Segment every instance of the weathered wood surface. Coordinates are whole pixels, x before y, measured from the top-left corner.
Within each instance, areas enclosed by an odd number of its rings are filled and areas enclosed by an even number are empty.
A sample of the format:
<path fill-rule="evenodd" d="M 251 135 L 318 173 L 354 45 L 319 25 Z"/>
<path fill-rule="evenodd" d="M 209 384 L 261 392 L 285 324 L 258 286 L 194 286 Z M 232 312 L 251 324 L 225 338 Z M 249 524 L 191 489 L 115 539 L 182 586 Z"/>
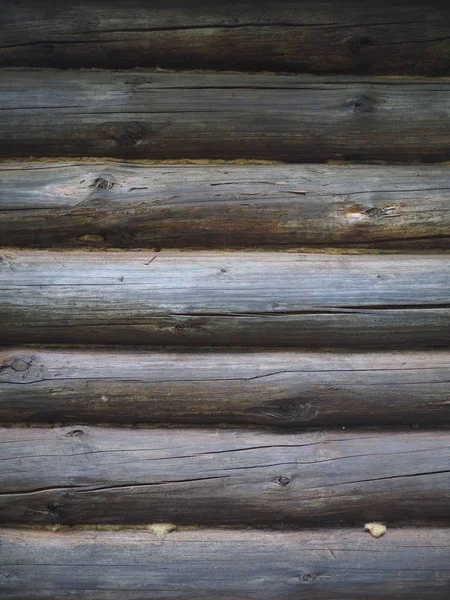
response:
<path fill-rule="evenodd" d="M 68 428 L 41 429 L 1 428 L 0 499 L 0 522 L 12 524 L 143 523 L 169 521 L 179 524 L 236 525 L 359 523 L 369 520 L 445 519 L 449 517 L 450 461 L 450 431 L 391 431 L 319 431 L 291 434 L 225 429 L 116 429 L 73 426 Z"/>
<path fill-rule="evenodd" d="M 195 68 L 294 71 L 313 73 L 359 73 L 448 75 L 450 67 L 450 46 L 448 38 L 450 23 L 450 10 L 446 0 L 431 0 L 425 3 L 418 0 L 376 0 L 369 3 L 349 0 L 293 0 L 203 1 L 167 0 L 163 2 L 150 2 L 146 0 L 113 0 L 107 3 L 89 0 L 59 4 L 49 0 L 4 1 L 0 22 L 0 66 L 20 66 L 128 68 L 140 67 Z"/>
<path fill-rule="evenodd" d="M 296 165 L 148 165 L 95 160 L 88 161 L 34 161 L 28 162 L 12 161 L 0 163 L 0 244 L 5 245 L 49 247 L 80 247 L 89 244 L 96 247 L 192 247 L 275 247 L 351 245 L 396 248 L 450 248 L 450 219 L 448 205 L 450 182 L 450 168 L 445 166 L 383 167 L 362 166 Z"/>
<path fill-rule="evenodd" d="M 441 161 L 450 159 L 450 81 L 434 79 L 379 79 L 339 77 L 252 75 L 187 73 L 72 71 L 19 71 L 3 71 L 0 81 L 0 156 L 101 156 L 162 159 L 181 158 L 230 159 L 240 158 L 281 160 L 295 162 L 319 162 L 336 159 L 343 160 Z"/>
<path fill-rule="evenodd" d="M 351 599 L 418 600 L 447 600 L 450 583 L 450 532 L 445 528 L 392 529 L 382 538 L 374 539 L 360 529 L 333 529 L 318 531 L 274 532 L 206 530 L 200 531 L 173 531 L 161 541 L 150 532 L 128 530 L 117 532 L 95 531 L 68 531 L 60 532 L 1 530 L 0 555 L 0 598 L 7 600 L 67 600 L 75 598 L 86 600 L 149 600 L 190 600 L 214 598 L 244 600 L 282 598 L 288 600 L 347 600 Z"/>
<path fill-rule="evenodd" d="M 339 352 L 291 352 L 205 351 L 201 352 L 84 350 L 15 348 L 0 350 L 0 422 L 150 423 L 159 422 L 186 423 L 244 423 L 287 426 L 407 424 L 450 425 L 450 351 L 357 353 Z"/>
<path fill-rule="evenodd" d="M 0 253 L 0 337 L 2 344 L 57 343 L 134 344 L 288 346 L 393 346 L 424 345 L 428 347 L 448 345 L 450 318 L 450 261 L 447 255 L 337 255 L 270 252 L 88 252 L 15 251 L 9 250 Z"/>

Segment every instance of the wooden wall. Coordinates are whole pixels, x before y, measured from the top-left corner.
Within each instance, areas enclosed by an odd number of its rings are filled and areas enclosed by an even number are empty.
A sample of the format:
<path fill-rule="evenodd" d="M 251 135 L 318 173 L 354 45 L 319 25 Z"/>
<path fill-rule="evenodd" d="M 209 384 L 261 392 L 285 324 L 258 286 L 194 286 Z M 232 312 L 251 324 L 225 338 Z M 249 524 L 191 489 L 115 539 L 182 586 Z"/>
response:
<path fill-rule="evenodd" d="M 0 17 L 0 545 L 0 600 L 215 600 L 293 599 L 324 600 L 444 600 L 450 595 L 450 259 L 450 79 L 450 5 L 442 0 L 357 3 L 350 0 L 215 1 L 80 0 L 72 3 L 3 1 Z M 364 529 L 368 521 L 386 525 L 386 533 L 377 539 Z"/>

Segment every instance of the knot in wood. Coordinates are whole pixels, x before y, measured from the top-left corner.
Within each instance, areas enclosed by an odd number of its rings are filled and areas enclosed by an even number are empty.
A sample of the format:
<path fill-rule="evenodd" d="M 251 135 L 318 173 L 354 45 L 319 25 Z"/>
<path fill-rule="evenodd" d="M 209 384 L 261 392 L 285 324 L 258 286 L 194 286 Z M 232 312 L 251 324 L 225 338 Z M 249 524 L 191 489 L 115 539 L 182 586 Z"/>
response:
<path fill-rule="evenodd" d="M 110 124 L 105 127 L 106 133 L 110 135 L 118 144 L 120 147 L 127 148 L 134 146 L 138 141 L 146 132 L 145 128 L 139 122 L 122 123 L 116 123 Z"/>
<path fill-rule="evenodd" d="M 285 486 L 289 484 L 290 482 L 290 478 L 286 476 L 283 476 L 285 475 L 277 477 L 274 481 L 275 483 L 281 486 Z"/>
<path fill-rule="evenodd" d="M 391 206 L 387 206 L 383 207 L 372 207 L 365 210 L 364 213 L 370 217 L 381 217 L 385 216 L 390 215 L 394 212 L 395 212 L 395 207 Z"/>
<path fill-rule="evenodd" d="M 75 429 L 68 432 L 67 431 L 67 436 L 72 437 L 81 437 L 85 435 L 85 433 L 83 430 L 79 429 Z"/>
<path fill-rule="evenodd" d="M 356 37 L 350 41 L 349 47 L 350 53 L 354 55 L 360 55 L 364 49 L 368 47 L 373 45 L 373 42 L 369 38 L 365 37 Z"/>
<path fill-rule="evenodd" d="M 48 512 L 53 516 L 56 517 L 60 516 L 63 511 L 63 505 L 57 504 L 50 504 L 47 508 Z"/>
<path fill-rule="evenodd" d="M 28 362 L 27 360 L 20 358 L 14 358 L 10 364 L 10 368 L 14 371 L 19 372 L 23 372 L 29 369 L 34 361 L 34 357 L 32 357 Z"/>
<path fill-rule="evenodd" d="M 374 111 L 374 103 L 372 99 L 366 95 L 362 94 L 355 97 L 353 103 L 353 107 L 355 112 L 360 113 L 366 113 Z"/>
<path fill-rule="evenodd" d="M 98 189 L 106 189 L 108 190 L 113 188 L 114 184 L 114 182 L 110 181 L 107 180 L 101 177 L 97 178 L 92 185 Z"/>

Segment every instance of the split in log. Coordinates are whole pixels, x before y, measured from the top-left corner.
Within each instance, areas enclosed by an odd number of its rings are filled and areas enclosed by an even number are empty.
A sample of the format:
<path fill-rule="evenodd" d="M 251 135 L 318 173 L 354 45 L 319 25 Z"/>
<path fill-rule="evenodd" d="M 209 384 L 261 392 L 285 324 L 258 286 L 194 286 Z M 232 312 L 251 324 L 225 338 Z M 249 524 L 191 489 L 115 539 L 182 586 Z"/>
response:
<path fill-rule="evenodd" d="M 152 2 L 145 0 L 113 0 L 106 2 L 83 0 L 73 3 L 56 3 L 52 0 L 23 0 L 19 2 L 4 2 L 0 22 L 0 66 L 34 66 L 64 68 L 132 68 L 136 67 L 193 68 L 248 70 L 301 71 L 311 73 L 359 73 L 448 75 L 450 67 L 450 46 L 448 36 L 450 25 L 450 10 L 447 0 L 395 0 L 374 0 L 368 2 L 317 0 L 250 0 L 243 2 L 216 0 L 201 1 L 171 0 Z"/>
<path fill-rule="evenodd" d="M 353 245 L 376 248 L 450 248 L 450 220 L 448 208 L 450 168 L 442 166 L 398 167 L 303 165 L 147 165 L 94 160 L 88 161 L 23 162 L 13 161 L 0 163 L 0 245 L 48 247 L 148 247 L 215 248 L 327 246 Z"/>
<path fill-rule="evenodd" d="M 77 598 L 85 600 L 193 600 L 228 599 L 245 600 L 282 598 L 286 600 L 379 600 L 447 600 L 450 581 L 450 531 L 446 528 L 411 528 L 391 529 L 381 539 L 374 539 L 360 529 L 309 530 L 294 532 L 229 531 L 223 530 L 173 531 L 162 540 L 149 531 L 27 531 L 8 529 L 1 530 L 0 563 L 0 599 L 5 600 L 70 600 Z"/>
<path fill-rule="evenodd" d="M 186 73 L 73 71 L 7 71 L 0 78 L 0 156 L 101 156 L 164 159 L 191 158 L 222 159 L 266 159 L 296 162 L 320 162 L 330 160 L 444 161 L 450 159 L 450 82 L 436 79 L 404 80 L 342 77 L 292 76 Z"/>
<path fill-rule="evenodd" d="M 3 345 L 34 343 L 138 344 L 186 346 L 342 346 L 371 347 L 448 346 L 450 319 L 450 259 L 445 255 L 337 255 L 270 252 L 87 252 L 14 251 L 3 251 L 0 256 L 0 340 Z"/>
<path fill-rule="evenodd" d="M 450 425 L 448 402 L 450 395 L 450 351 L 373 353 L 291 352 L 205 351 L 201 352 L 157 351 L 68 350 L 18 348 L 0 351 L 0 422 L 151 423 L 237 423 L 286 426 L 410 424 Z"/>
<path fill-rule="evenodd" d="M 363 523 L 370 520 L 405 521 L 409 519 L 447 519 L 449 514 L 448 494 L 450 483 L 450 431 L 444 431 L 317 431 L 298 434 L 226 429 L 203 430 L 199 429 L 115 429 L 75 426 L 67 428 L 6 428 L 1 430 L 0 495 L 0 522 L 8 524 L 139 524 L 170 521 L 177 524 L 216 525 L 323 525 L 327 523 Z"/>

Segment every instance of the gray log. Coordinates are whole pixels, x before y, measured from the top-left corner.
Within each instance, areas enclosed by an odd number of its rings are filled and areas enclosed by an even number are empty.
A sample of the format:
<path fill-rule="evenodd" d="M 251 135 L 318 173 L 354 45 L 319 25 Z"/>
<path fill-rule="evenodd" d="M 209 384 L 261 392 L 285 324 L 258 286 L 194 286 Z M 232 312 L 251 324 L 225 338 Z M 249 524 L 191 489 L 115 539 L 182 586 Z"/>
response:
<path fill-rule="evenodd" d="M 420 345 L 432 347 L 448 345 L 450 318 L 450 261 L 447 255 L 338 255 L 267 252 L 63 252 L 10 250 L 0 253 L 0 338 L 2 344 L 54 343 L 213 345 L 286 346 L 370 346 L 374 347 Z"/>
<path fill-rule="evenodd" d="M 334 77 L 180 73 L 75 71 L 7 71 L 0 77 L 0 156 L 101 156 L 162 159 L 179 158 L 231 159 L 240 158 L 281 160 L 295 162 L 320 162 L 330 160 L 444 161 L 450 159 L 450 81 L 434 79 L 405 80 Z"/>
<path fill-rule="evenodd" d="M 450 68 L 448 31 L 450 27 L 450 10 L 446 0 L 409 0 L 358 2 L 351 0 L 291 0 L 203 1 L 167 0 L 160 2 L 145 0 L 112 0 L 106 3 L 98 0 L 56 3 L 52 0 L 21 0 L 21 2 L 3 1 L 0 19 L 0 66 L 15 66 L 130 68 L 138 67 L 195 68 L 295 71 L 312 72 L 424 74 L 447 76 Z"/>
<path fill-rule="evenodd" d="M 450 219 L 448 205 L 450 170 L 447 166 L 398 167 L 299 165 L 147 165 L 93 160 L 89 161 L 12 161 L 0 163 L 0 243 L 4 245 L 54 247 L 146 247 L 281 247 L 349 245 L 396 248 L 450 248 Z"/>
<path fill-rule="evenodd" d="M 407 424 L 450 425 L 450 355 L 448 351 L 369 353 L 285 352 L 206 351 L 200 352 L 160 351 L 67 350 L 17 348 L 0 351 L 0 422 L 144 423 L 161 422 L 186 423 L 243 423 L 287 426 Z"/>
<path fill-rule="evenodd" d="M 150 600 L 201 600 L 222 599 L 251 600 L 257 599 L 314 600 L 381 600 L 447 600 L 450 584 L 450 534 L 448 528 L 420 528 L 390 529 L 384 537 L 376 540 L 360 528 L 289 532 L 224 531 L 214 530 L 170 532 L 162 541 L 149 531 L 71 531 L 63 532 L 0 530 L 0 599 L 5 600 Z"/>
<path fill-rule="evenodd" d="M 369 520 L 447 519 L 449 515 L 450 463 L 450 431 L 405 432 L 373 431 L 318 431 L 298 434 L 237 430 L 156 429 L 138 430 L 73 426 L 68 428 L 8 428 L 0 430 L 1 445 L 0 480 L 0 522 L 7 524 L 44 524 L 111 523 L 142 524 L 160 521 L 181 524 L 220 525 L 242 525 L 360 523 Z"/>

